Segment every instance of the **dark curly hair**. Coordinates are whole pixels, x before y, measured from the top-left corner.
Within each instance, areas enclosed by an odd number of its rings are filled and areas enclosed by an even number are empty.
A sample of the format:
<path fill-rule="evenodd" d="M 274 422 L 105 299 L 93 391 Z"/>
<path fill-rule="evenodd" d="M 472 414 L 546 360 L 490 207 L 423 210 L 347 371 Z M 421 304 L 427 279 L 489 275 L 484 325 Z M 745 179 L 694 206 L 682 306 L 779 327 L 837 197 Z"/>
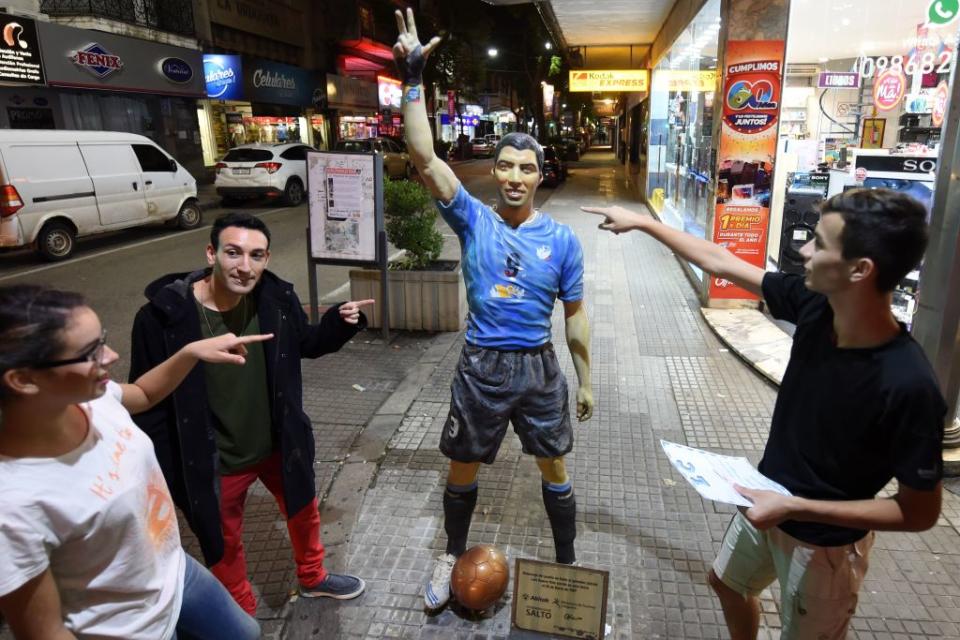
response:
<path fill-rule="evenodd" d="M 26 367 L 56 358 L 63 349 L 62 332 L 66 326 L 70 314 L 78 307 L 88 306 L 85 298 L 77 293 L 62 291 L 34 285 L 0 286 L 0 379 L 8 370 Z M 9 397 L 9 389 L 0 383 L 0 400 Z"/>
<path fill-rule="evenodd" d="M 267 240 L 267 248 L 269 249 L 271 238 L 270 232 L 266 224 L 259 218 L 248 213 L 242 212 L 229 212 L 221 215 L 216 218 L 211 228 L 210 237 L 210 243 L 215 250 L 219 249 L 219 241 L 221 232 L 228 227 L 235 227 L 244 228 L 257 231 L 263 233 Z"/>

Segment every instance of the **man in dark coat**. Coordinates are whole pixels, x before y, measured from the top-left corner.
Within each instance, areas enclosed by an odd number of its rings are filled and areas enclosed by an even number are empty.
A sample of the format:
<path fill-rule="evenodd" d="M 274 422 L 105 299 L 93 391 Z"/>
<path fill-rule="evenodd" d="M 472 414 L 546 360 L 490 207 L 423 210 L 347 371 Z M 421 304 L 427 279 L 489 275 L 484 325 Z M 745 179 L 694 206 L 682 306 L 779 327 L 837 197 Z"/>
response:
<path fill-rule="evenodd" d="M 247 364 L 231 369 L 218 365 L 197 366 L 167 400 L 134 419 L 151 438 L 171 492 L 199 540 L 206 563 L 244 609 L 254 615 L 257 605 L 247 574 L 242 539 L 243 509 L 248 488 L 258 479 L 271 491 L 286 519 L 295 558 L 301 596 L 351 599 L 363 593 L 365 583 L 357 577 L 326 572 L 313 469 L 315 447 L 310 420 L 303 411 L 300 358 L 315 358 L 338 350 L 367 324 L 360 307 L 373 301 L 347 302 L 327 310 L 318 325 L 310 325 L 292 286 L 265 269 L 269 260 L 270 231 L 261 220 L 249 214 L 228 213 L 215 220 L 206 252 L 209 268 L 190 273 L 166 275 L 146 287 L 148 302 L 139 310 L 133 326 L 131 380 L 162 361 L 190 341 L 230 332 L 237 335 L 272 334 L 272 340 L 248 346 Z"/>

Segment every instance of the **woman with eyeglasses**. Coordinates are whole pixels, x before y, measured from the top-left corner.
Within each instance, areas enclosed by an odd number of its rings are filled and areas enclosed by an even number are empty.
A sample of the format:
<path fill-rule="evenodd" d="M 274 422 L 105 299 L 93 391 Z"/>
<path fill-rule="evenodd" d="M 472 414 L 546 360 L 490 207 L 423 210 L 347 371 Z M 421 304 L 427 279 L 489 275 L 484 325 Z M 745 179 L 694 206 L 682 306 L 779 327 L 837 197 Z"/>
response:
<path fill-rule="evenodd" d="M 182 639 L 260 638 L 259 624 L 236 604 L 219 582 L 181 547 L 175 510 L 149 438 L 137 428 L 130 415 L 150 408 L 170 393 L 198 361 L 244 365 L 245 344 L 270 339 L 271 335 L 236 336 L 229 334 L 191 343 L 129 385 L 111 381 L 108 369 L 119 357 L 108 345 L 98 316 L 79 295 L 32 286 L 0 287 L 0 609 L 16 638 L 49 640 L 94 638 L 133 640 Z"/>

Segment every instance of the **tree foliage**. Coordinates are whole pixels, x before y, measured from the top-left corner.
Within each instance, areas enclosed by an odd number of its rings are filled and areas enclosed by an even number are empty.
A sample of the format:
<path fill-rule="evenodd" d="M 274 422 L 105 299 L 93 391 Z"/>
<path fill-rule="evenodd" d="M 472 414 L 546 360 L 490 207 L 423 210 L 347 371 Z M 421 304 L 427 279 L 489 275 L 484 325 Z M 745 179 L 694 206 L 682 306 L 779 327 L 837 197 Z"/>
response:
<path fill-rule="evenodd" d="M 443 247 L 443 236 L 436 228 L 437 211 L 432 196 L 424 186 L 416 182 L 405 180 L 392 181 L 386 179 L 384 187 L 385 223 L 388 240 L 397 248 L 405 250 L 405 257 L 391 267 L 403 270 L 408 269 L 422 269 L 427 267 L 438 258 Z"/>

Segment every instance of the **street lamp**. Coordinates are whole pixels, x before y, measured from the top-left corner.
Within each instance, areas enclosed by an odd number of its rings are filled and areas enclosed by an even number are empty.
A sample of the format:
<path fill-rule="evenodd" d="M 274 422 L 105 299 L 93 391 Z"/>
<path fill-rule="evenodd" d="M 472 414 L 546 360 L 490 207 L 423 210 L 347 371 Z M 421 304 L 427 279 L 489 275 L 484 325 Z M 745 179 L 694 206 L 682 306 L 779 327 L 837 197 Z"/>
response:
<path fill-rule="evenodd" d="M 492 47 L 488 48 L 487 53 L 489 57 L 493 58 L 497 57 L 498 53 L 498 49 L 495 48 L 495 47 Z"/>
<path fill-rule="evenodd" d="M 552 48 L 552 43 L 550 42 L 546 42 L 544 46 L 546 50 L 551 50 Z"/>

